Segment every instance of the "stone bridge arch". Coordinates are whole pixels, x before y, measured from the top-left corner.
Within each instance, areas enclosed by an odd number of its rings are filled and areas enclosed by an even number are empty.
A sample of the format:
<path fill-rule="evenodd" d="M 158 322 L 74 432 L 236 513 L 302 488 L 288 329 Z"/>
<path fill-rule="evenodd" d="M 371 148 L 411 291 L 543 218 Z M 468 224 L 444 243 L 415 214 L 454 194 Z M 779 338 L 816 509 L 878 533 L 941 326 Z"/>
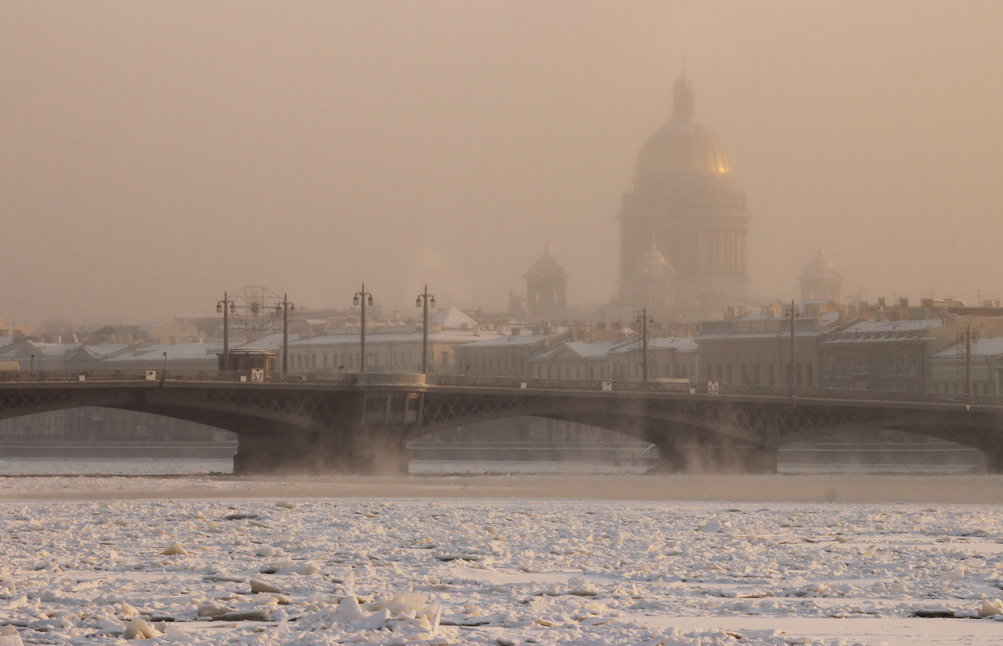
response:
<path fill-rule="evenodd" d="M 783 436 L 782 443 L 808 442 L 825 438 L 845 432 L 892 430 L 938 439 L 981 451 L 985 456 L 988 471 L 996 473 L 1003 472 L 1003 419 L 995 413 L 978 412 L 962 414 L 946 411 L 920 411 L 901 409 L 890 409 L 879 414 L 871 415 L 869 420 L 864 420 L 853 423 L 836 423 L 802 427 Z"/>
<path fill-rule="evenodd" d="M 728 470 L 775 469 L 775 453 L 764 445 L 764 436 L 758 429 L 741 426 L 734 417 L 708 415 L 705 409 L 670 404 L 654 398 L 629 399 L 605 397 L 518 396 L 476 399 L 454 395 L 426 396 L 421 423 L 408 428 L 404 441 L 410 441 L 435 432 L 470 424 L 526 416 L 580 423 L 609 430 L 656 445 L 665 468 L 669 470 L 700 470 L 715 468 Z"/>
<path fill-rule="evenodd" d="M 683 393 L 571 391 L 449 387 L 441 388 L 406 383 L 364 384 L 354 382 L 241 384 L 232 382 L 136 381 L 36 384 L 0 383 L 0 418 L 86 406 L 126 409 L 206 424 L 236 433 L 239 445 L 235 466 L 237 472 L 287 470 L 399 471 L 407 467 L 406 441 L 440 429 L 506 417 L 531 416 L 577 422 L 608 429 L 656 444 L 671 470 L 687 469 L 695 465 L 718 465 L 730 470 L 775 471 L 777 449 L 784 444 L 821 436 L 852 427 L 870 426 L 917 432 L 977 448 L 987 453 L 990 470 L 1003 470 L 1003 438 L 999 415 L 990 407 L 977 408 L 939 403 L 909 403 L 786 398 L 770 396 L 719 396 Z"/>
<path fill-rule="evenodd" d="M 146 413 L 203 424 L 232 432 L 237 436 L 238 449 L 234 459 L 234 472 L 281 471 L 297 470 L 312 471 L 358 465 L 356 442 L 349 432 L 335 432 L 353 425 L 359 413 L 358 398 L 347 392 L 297 389 L 252 389 L 237 387 L 176 386 L 164 387 L 155 383 L 138 382 L 111 386 L 94 384 L 6 388 L 0 388 L 0 419 L 85 407 L 98 407 Z M 331 464 L 333 455 L 339 464 Z"/>
<path fill-rule="evenodd" d="M 410 440 L 438 431 L 474 423 L 526 416 L 582 423 L 622 433 L 637 439 L 650 441 L 652 434 L 660 432 L 671 433 L 673 429 L 717 435 L 748 443 L 760 442 L 763 438 L 756 431 L 736 425 L 732 420 L 710 418 L 695 411 L 643 405 L 639 406 L 634 402 L 623 404 L 611 399 L 599 400 L 584 398 L 536 397 L 514 397 L 480 402 L 463 397 L 445 397 L 438 400 L 427 397 L 422 422 L 410 428 L 405 438 Z"/>

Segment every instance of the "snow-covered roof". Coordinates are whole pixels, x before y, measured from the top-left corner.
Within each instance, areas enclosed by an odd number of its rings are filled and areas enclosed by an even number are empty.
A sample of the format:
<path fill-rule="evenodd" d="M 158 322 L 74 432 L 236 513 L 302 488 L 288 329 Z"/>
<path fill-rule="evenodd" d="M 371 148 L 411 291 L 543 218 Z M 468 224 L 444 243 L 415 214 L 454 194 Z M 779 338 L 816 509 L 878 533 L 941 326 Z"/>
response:
<path fill-rule="evenodd" d="M 42 343 L 33 341 L 29 341 L 29 345 L 33 353 L 39 356 L 50 357 L 64 357 L 76 348 L 80 347 L 80 343 Z"/>
<path fill-rule="evenodd" d="M 971 356 L 982 358 L 992 357 L 1003 355 L 1003 337 L 987 337 L 983 338 L 973 339 L 971 345 Z M 937 359 L 947 358 L 954 359 L 967 353 L 964 342 L 954 345 L 932 356 Z"/>
<path fill-rule="evenodd" d="M 846 328 L 833 333 L 822 342 L 828 344 L 843 343 L 889 342 L 893 341 L 904 342 L 920 340 L 927 337 L 927 330 L 945 325 L 943 319 L 925 319 L 890 321 L 861 321 Z"/>
<path fill-rule="evenodd" d="M 562 343 L 530 357 L 532 361 L 548 360 L 565 350 L 569 351 L 581 359 L 590 360 L 600 359 L 608 356 L 609 352 L 619 344 L 624 343 L 623 340 L 606 339 L 598 341 L 587 342 L 583 341 L 569 341 Z"/>
<path fill-rule="evenodd" d="M 695 352 L 697 349 L 697 343 L 695 339 L 691 337 L 653 337 L 648 339 L 648 346 L 649 350 L 666 350 L 670 349 L 680 352 Z M 638 338 L 622 344 L 610 351 L 614 354 L 641 350 L 642 345 L 642 340 Z"/>
<path fill-rule="evenodd" d="M 478 324 L 470 317 L 454 306 L 449 306 L 448 308 L 438 311 L 429 321 L 430 326 L 437 325 L 445 330 L 450 329 L 471 329 Z"/>
<path fill-rule="evenodd" d="M 214 343 L 178 343 L 176 344 L 159 344 L 138 348 L 134 351 L 109 358 L 108 362 L 145 361 L 163 360 L 163 353 L 166 352 L 168 361 L 193 360 L 215 357 L 217 353 L 222 351 L 222 344 Z"/>
<path fill-rule="evenodd" d="M 623 341 L 610 339 L 606 340 L 587 342 L 573 341 L 563 344 L 563 346 L 585 359 L 593 359 L 608 356 L 609 352 Z"/>
<path fill-rule="evenodd" d="M 259 338 L 253 341 L 247 342 L 230 348 L 234 350 L 278 350 L 282 348 L 283 342 L 283 334 L 280 332 L 275 332 Z M 290 344 L 299 339 L 301 335 L 289 332 L 288 337 Z"/>
<path fill-rule="evenodd" d="M 481 340 L 493 340 L 499 337 L 498 333 L 487 331 L 480 331 L 475 328 L 470 330 L 458 329 L 447 329 L 429 333 L 428 337 L 430 342 L 445 343 L 469 343 Z M 331 346 L 351 346 L 360 344 L 360 334 L 327 334 L 289 342 L 291 346 L 307 347 L 320 345 Z M 420 343 L 422 339 L 421 330 L 412 332 L 390 333 L 377 333 L 367 334 L 367 343 Z"/>
<path fill-rule="evenodd" d="M 695 340 L 696 342 L 705 341 L 729 339 L 765 339 L 790 338 L 789 327 L 782 330 L 759 332 L 737 332 L 729 331 L 700 334 Z M 820 336 L 820 332 L 815 329 L 795 329 L 795 338 L 816 337 Z"/>
<path fill-rule="evenodd" d="M 841 331 L 844 333 L 868 333 L 902 331 L 913 331 L 924 330 L 937 327 L 944 325 L 944 320 L 940 318 L 934 319 L 924 319 L 889 321 L 863 321 L 856 323 Z"/>
<path fill-rule="evenodd" d="M 491 338 L 487 338 L 475 341 L 465 346 L 469 348 L 502 347 L 511 347 L 535 344 L 561 335 L 562 333 L 557 334 L 531 334 L 501 335 Z"/>
<path fill-rule="evenodd" d="M 106 359 L 116 354 L 126 351 L 129 345 L 122 343 L 101 343 L 81 346 L 83 350 L 92 357 L 96 359 Z"/>
<path fill-rule="evenodd" d="M 840 311 L 833 310 L 822 313 L 818 318 L 825 324 L 830 324 L 838 322 L 840 318 Z"/>

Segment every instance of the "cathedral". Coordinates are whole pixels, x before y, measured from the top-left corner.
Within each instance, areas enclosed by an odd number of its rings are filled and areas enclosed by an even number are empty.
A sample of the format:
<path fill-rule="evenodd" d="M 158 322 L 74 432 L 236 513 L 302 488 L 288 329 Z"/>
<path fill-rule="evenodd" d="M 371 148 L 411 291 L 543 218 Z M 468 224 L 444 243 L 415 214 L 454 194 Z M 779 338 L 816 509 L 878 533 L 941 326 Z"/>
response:
<path fill-rule="evenodd" d="M 728 308 L 749 303 L 746 248 L 749 217 L 744 194 L 736 190 L 730 159 L 722 142 L 705 126 L 696 120 L 693 85 L 684 72 L 674 85 L 671 119 L 655 131 L 642 146 L 636 161 L 632 189 L 624 195 L 618 218 L 620 227 L 620 260 L 618 290 L 613 303 L 602 312 L 630 318 L 643 308 L 664 323 L 719 319 Z M 565 295 L 568 275 L 546 249 L 525 275 L 527 290 L 525 304 L 514 299 L 509 311 L 533 320 L 561 320 L 567 313 Z"/>
<path fill-rule="evenodd" d="M 620 214 L 620 270 L 617 303 L 623 309 L 646 307 L 657 316 L 673 320 L 700 320 L 720 317 L 727 306 L 747 302 L 746 243 L 749 218 L 744 194 L 736 191 L 729 158 L 723 144 L 709 129 L 696 121 L 693 85 L 684 73 L 675 84 L 671 120 L 655 131 L 642 146 L 636 162 L 632 191 L 624 196 Z"/>

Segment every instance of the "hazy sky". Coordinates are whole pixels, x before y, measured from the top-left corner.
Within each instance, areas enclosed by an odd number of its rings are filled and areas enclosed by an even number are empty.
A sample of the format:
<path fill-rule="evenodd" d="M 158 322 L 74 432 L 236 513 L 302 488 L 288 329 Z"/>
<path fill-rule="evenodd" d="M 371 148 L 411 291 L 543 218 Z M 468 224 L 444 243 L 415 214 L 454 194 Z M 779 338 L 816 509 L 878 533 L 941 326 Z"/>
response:
<path fill-rule="evenodd" d="M 822 244 L 846 277 L 845 291 L 889 296 L 1003 297 L 1003 154 L 1003 3 L 925 1 L 589 2 L 585 1 L 295 2 L 46 2 L 5 0 L 0 6 L 0 201 L 4 213 L 1 314 L 10 320 L 145 321 L 177 314 L 210 314 L 224 291 L 262 283 L 306 307 L 346 306 L 363 279 L 379 303 L 409 311 L 424 281 L 443 303 L 503 309 L 510 289 L 524 291 L 523 273 L 548 242 L 569 273 L 569 300 L 574 304 L 607 302 L 614 295 L 619 249 L 616 215 L 641 143 L 670 115 L 672 86 L 684 59 L 696 89 L 697 117 L 724 140 L 751 210 L 749 276 L 758 299 L 791 298 L 800 269 Z"/>

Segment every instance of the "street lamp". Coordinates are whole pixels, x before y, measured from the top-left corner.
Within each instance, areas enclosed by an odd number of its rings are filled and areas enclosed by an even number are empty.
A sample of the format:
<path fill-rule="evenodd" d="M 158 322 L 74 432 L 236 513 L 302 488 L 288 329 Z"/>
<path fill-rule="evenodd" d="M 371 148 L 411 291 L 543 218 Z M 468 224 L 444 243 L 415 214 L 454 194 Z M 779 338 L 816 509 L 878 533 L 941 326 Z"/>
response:
<path fill-rule="evenodd" d="M 166 381 L 167 377 L 167 362 L 168 354 L 165 350 L 162 354 L 164 359 L 164 365 L 163 380 Z"/>
<path fill-rule="evenodd" d="M 648 316 L 646 306 L 637 317 L 636 322 L 642 325 L 642 380 L 647 383 L 648 380 L 648 324 L 652 321 L 652 317 Z"/>
<path fill-rule="evenodd" d="M 30 371 L 34 373 L 34 363 L 35 355 L 31 353 L 30 358 Z"/>
<path fill-rule="evenodd" d="M 797 311 L 793 298 L 788 311 L 789 325 L 790 347 L 790 360 L 788 368 L 788 372 L 790 396 L 793 398 L 795 394 L 795 322 L 800 316 L 800 312 Z"/>
<path fill-rule="evenodd" d="M 290 311 L 294 311 L 295 305 L 288 300 L 288 296 L 284 292 L 283 300 L 278 303 L 275 308 L 277 314 L 281 312 L 283 323 L 283 340 L 282 363 L 282 377 L 286 376 L 288 365 L 288 315 Z"/>
<path fill-rule="evenodd" d="M 365 350 L 366 334 L 366 308 L 367 304 L 371 306 L 373 303 L 373 298 L 371 293 L 366 291 L 364 283 L 363 282 L 361 290 L 354 295 L 353 304 L 357 306 L 361 306 L 361 341 L 360 368 L 359 372 L 366 373 L 366 354 Z"/>
<path fill-rule="evenodd" d="M 422 364 L 421 373 L 427 375 L 428 371 L 427 363 L 428 359 L 428 312 L 429 306 L 435 307 L 435 296 L 428 293 L 427 283 L 422 293 L 418 294 L 416 301 L 416 307 L 423 307 L 422 318 Z"/>
<path fill-rule="evenodd" d="M 226 290 L 223 299 L 217 302 L 216 311 L 223 314 L 223 341 L 224 345 L 223 352 L 223 371 L 230 371 L 229 340 L 228 336 L 229 322 L 229 316 L 235 313 L 236 309 L 233 300 L 229 299 Z"/>

